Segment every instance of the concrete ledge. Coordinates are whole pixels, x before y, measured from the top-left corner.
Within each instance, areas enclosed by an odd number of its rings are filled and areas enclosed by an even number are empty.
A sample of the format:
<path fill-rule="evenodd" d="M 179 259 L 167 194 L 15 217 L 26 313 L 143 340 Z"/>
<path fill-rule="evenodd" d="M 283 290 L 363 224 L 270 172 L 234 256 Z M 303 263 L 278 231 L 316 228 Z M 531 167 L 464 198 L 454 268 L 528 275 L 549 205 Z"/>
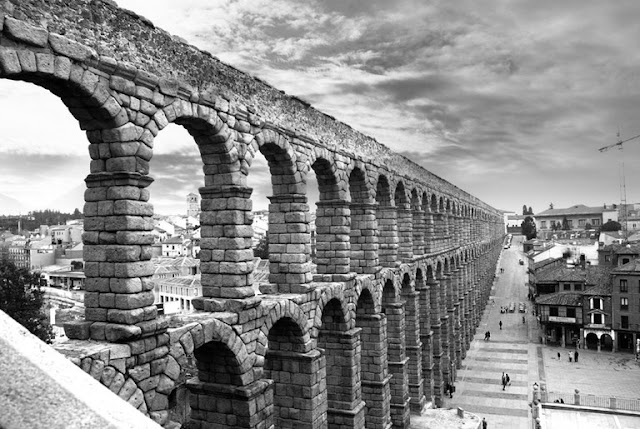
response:
<path fill-rule="evenodd" d="M 24 328 L 4 313 L 0 311 L 0 406 L 0 427 L 4 429 L 45 428 L 155 428 L 161 427 L 114 394 L 63 356 L 31 334 Z"/>

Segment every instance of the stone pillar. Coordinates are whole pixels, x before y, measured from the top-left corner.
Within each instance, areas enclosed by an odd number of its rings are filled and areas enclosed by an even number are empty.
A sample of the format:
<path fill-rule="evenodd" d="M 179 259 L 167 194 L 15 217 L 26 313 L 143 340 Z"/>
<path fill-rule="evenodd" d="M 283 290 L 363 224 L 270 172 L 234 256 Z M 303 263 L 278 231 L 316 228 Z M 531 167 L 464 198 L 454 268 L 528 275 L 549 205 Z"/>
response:
<path fill-rule="evenodd" d="M 446 209 L 442 214 L 442 223 L 443 245 L 443 249 L 449 249 L 451 246 L 451 237 L 450 222 L 449 218 L 451 213 Z"/>
<path fill-rule="evenodd" d="M 437 280 L 440 282 L 441 300 L 441 321 L 442 325 L 441 329 L 442 335 L 441 334 L 442 347 L 441 368 L 444 382 L 451 381 L 453 380 L 453 375 L 451 372 L 451 367 L 452 361 L 451 357 L 453 350 L 452 320 L 453 318 L 453 308 L 451 298 L 451 279 L 449 275 L 444 275 Z"/>
<path fill-rule="evenodd" d="M 381 428 L 386 429 L 391 428 L 390 405 L 391 399 L 390 384 L 391 376 L 388 371 L 387 336 L 387 320 L 385 314 L 377 314 L 373 315 L 357 315 L 357 326 L 362 329 L 361 337 L 362 349 L 361 367 L 362 387 L 362 395 L 366 405 L 365 427 L 375 429 Z"/>
<path fill-rule="evenodd" d="M 84 301 L 85 309 L 85 321 L 72 322 L 64 326 L 68 337 L 74 339 L 120 342 L 153 335 L 166 331 L 166 320 L 157 321 L 157 310 L 154 304 L 153 285 L 151 278 L 153 271 L 151 245 L 153 241 L 152 205 L 148 203 L 149 195 L 147 188 L 153 179 L 140 173 L 112 172 L 92 173 L 85 179 L 86 183 L 84 215 L 84 271 L 86 276 Z"/>
<path fill-rule="evenodd" d="M 463 310 L 462 299 L 463 301 L 462 295 L 460 292 L 462 281 L 462 273 L 460 269 L 453 270 L 452 287 L 452 299 L 454 311 L 453 312 L 453 319 L 452 323 L 453 325 L 454 353 L 451 355 L 454 363 L 454 370 L 461 368 L 462 356 L 462 340 L 463 336 L 462 331 L 461 315 Z"/>
<path fill-rule="evenodd" d="M 252 240 L 253 232 L 252 225 L 253 217 L 252 213 L 251 188 L 236 186 L 206 186 L 199 189 L 201 197 L 201 250 L 200 254 L 203 296 L 214 298 L 233 298 L 238 299 L 255 296 L 255 292 L 253 288 L 253 259 Z M 199 299 L 195 303 L 196 308 L 202 310 Z"/>
<path fill-rule="evenodd" d="M 325 356 L 317 349 L 306 353 L 278 350 L 268 350 L 265 360 L 265 376 L 275 381 L 274 389 L 275 393 L 271 402 L 267 402 L 267 406 L 272 404 L 275 427 L 290 427 L 314 429 L 327 427 L 327 406 L 326 363 Z"/>
<path fill-rule="evenodd" d="M 427 402 L 433 402 L 433 370 L 434 366 L 432 352 L 432 340 L 433 334 L 431 330 L 431 314 L 432 310 L 430 298 L 430 287 L 425 284 L 422 285 L 416 284 L 416 291 L 419 295 L 419 301 L 421 310 L 419 314 L 420 338 L 422 345 L 422 364 L 423 386 L 423 392 Z"/>
<path fill-rule="evenodd" d="M 462 323 L 463 342 L 462 353 L 462 359 L 466 358 L 466 351 L 469 350 L 473 335 L 471 327 L 470 295 L 469 278 L 469 264 L 465 262 L 463 265 L 463 271 L 462 290 L 463 294 L 462 299 L 462 309 L 461 313 Z"/>
<path fill-rule="evenodd" d="M 310 290 L 309 284 L 312 280 L 311 267 L 311 255 L 310 215 L 306 196 L 299 194 L 280 195 L 268 197 L 270 201 L 269 210 L 269 252 L 270 270 L 269 281 L 277 285 L 277 291 L 281 293 L 304 293 Z"/>
<path fill-rule="evenodd" d="M 351 230 L 350 219 L 351 215 L 348 201 L 336 200 L 327 200 L 317 202 L 316 221 L 316 254 L 317 274 L 322 274 L 343 275 L 349 273 L 350 265 L 350 234 Z M 345 280 L 336 278 L 331 280 Z"/>
<path fill-rule="evenodd" d="M 376 217 L 376 204 L 364 204 L 350 203 L 352 221 L 350 233 L 351 253 L 350 261 L 351 267 L 351 271 L 360 274 L 373 274 L 377 271 L 379 266 L 378 253 L 379 248 L 378 239 L 379 232 Z"/>
<path fill-rule="evenodd" d="M 412 238 L 413 246 L 413 253 L 414 257 L 418 257 L 424 255 L 425 251 L 425 230 L 426 226 L 425 221 L 425 213 L 421 209 L 417 208 L 412 211 L 413 225 L 413 234 Z"/>
<path fill-rule="evenodd" d="M 388 350 L 389 361 L 388 363 L 390 372 L 393 376 L 390 383 L 391 393 L 391 420 L 394 428 L 408 428 L 410 420 L 410 413 L 407 370 L 407 364 L 408 360 L 405 350 L 405 314 L 404 303 L 385 303 L 385 312 L 388 320 L 387 327 L 387 335 L 389 339 Z"/>
<path fill-rule="evenodd" d="M 427 284 L 430 291 L 430 322 L 433 333 L 432 340 L 433 364 L 433 390 L 436 404 L 438 407 L 442 406 L 442 402 L 444 387 L 442 365 L 443 353 L 442 348 L 443 326 L 441 316 L 441 294 L 440 290 L 441 286 L 437 281 L 430 280 Z"/>
<path fill-rule="evenodd" d="M 274 428 L 273 409 L 273 380 L 258 380 L 246 386 L 235 386 L 224 383 L 203 382 L 196 378 L 186 382 L 190 393 L 191 423 L 195 427 L 238 428 Z"/>
<path fill-rule="evenodd" d="M 362 399 L 361 378 L 361 359 L 360 328 L 356 328 L 346 332 L 340 332 L 329 330 L 319 330 L 319 345 L 325 349 L 327 376 L 327 419 L 329 427 L 344 428 L 365 428 L 365 404 Z"/>
<path fill-rule="evenodd" d="M 411 292 L 405 293 L 403 290 L 402 298 L 405 302 L 405 333 L 406 355 L 408 359 L 407 370 L 411 413 L 419 414 L 426 404 L 426 400 L 423 389 L 422 358 L 422 345 L 420 337 L 420 325 L 419 318 L 421 314 L 419 296 L 418 292 Z"/>
<path fill-rule="evenodd" d="M 394 268 L 399 265 L 398 254 L 399 241 L 398 237 L 396 208 L 392 206 L 378 206 L 376 214 L 379 231 L 379 262 L 382 267 L 389 267 Z"/>
<path fill-rule="evenodd" d="M 398 256 L 400 261 L 405 262 L 410 262 L 413 258 L 413 215 L 410 209 L 403 207 L 397 209 L 397 218 L 399 242 Z"/>

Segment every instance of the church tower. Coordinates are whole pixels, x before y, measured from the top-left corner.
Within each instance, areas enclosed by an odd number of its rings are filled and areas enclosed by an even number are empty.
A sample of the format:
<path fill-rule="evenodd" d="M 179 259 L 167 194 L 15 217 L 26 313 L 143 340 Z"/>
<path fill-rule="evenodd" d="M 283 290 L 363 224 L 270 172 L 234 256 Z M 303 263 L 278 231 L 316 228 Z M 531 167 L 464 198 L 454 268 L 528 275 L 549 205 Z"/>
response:
<path fill-rule="evenodd" d="M 200 213 L 200 196 L 194 193 L 189 193 L 186 198 L 187 204 L 187 216 L 191 217 L 198 218 Z"/>

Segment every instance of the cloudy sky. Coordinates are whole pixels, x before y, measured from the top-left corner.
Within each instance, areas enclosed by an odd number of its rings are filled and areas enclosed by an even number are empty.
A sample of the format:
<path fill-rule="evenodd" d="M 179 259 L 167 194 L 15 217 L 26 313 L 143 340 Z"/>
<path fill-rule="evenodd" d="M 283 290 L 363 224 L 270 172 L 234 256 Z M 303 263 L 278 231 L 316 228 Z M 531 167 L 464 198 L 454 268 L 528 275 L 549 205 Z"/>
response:
<path fill-rule="evenodd" d="M 636 0 L 597 1 L 593 0 L 433 0 L 319 0 L 302 2 L 283 0 L 155 0 L 116 0 L 118 4 L 150 19 L 155 24 L 239 68 L 257 76 L 380 141 L 494 207 L 519 212 L 525 203 L 539 213 L 553 203 L 556 208 L 578 204 L 595 205 L 620 202 L 622 163 L 624 159 L 627 202 L 640 202 L 640 138 L 625 144 L 623 151 L 614 149 L 600 154 L 598 148 L 615 143 L 618 130 L 623 140 L 640 134 L 640 29 L 640 3 Z M 83 179 L 88 172 L 87 140 L 59 100 L 46 92 L 29 84 L 0 82 L 0 207 L 17 207 L 11 199 L 21 202 L 20 210 L 53 207 L 72 210 L 82 204 Z M 152 201 L 160 213 L 185 212 L 185 195 L 203 184 L 195 146 L 184 129 L 172 124 L 158 136 L 152 163 Z M 264 208 L 268 189 L 264 165 L 252 168 L 252 183 L 260 197 L 253 202 L 256 209 Z"/>

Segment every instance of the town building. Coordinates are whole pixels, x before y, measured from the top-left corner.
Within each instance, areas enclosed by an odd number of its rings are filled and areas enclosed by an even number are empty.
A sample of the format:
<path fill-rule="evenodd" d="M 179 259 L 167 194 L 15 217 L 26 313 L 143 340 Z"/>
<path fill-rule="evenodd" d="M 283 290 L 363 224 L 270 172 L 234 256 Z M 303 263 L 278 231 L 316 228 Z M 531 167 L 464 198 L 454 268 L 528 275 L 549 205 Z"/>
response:
<path fill-rule="evenodd" d="M 541 232 L 545 231 L 566 230 L 577 231 L 582 230 L 597 229 L 605 223 L 612 220 L 617 222 L 618 218 L 618 207 L 615 205 L 606 205 L 595 207 L 589 207 L 581 204 L 566 208 L 551 208 L 536 214 L 535 219 L 537 231 Z"/>
<path fill-rule="evenodd" d="M 612 292 L 611 281 L 605 283 L 590 287 L 585 290 L 583 296 L 583 312 L 584 316 L 583 325 L 580 336 L 583 347 L 588 349 L 600 351 L 603 350 L 612 350 L 614 346 L 613 340 L 616 336 L 612 328 Z"/>
<path fill-rule="evenodd" d="M 611 295 L 613 319 L 613 329 L 616 335 L 615 342 L 615 346 L 617 350 L 635 352 L 640 340 L 640 259 L 634 259 L 612 269 L 612 290 Z M 619 257 L 619 262 L 627 259 L 626 255 L 623 257 Z"/>
<path fill-rule="evenodd" d="M 200 214 L 200 196 L 195 193 L 189 193 L 186 198 L 187 206 L 187 217 L 196 218 L 198 219 Z"/>

